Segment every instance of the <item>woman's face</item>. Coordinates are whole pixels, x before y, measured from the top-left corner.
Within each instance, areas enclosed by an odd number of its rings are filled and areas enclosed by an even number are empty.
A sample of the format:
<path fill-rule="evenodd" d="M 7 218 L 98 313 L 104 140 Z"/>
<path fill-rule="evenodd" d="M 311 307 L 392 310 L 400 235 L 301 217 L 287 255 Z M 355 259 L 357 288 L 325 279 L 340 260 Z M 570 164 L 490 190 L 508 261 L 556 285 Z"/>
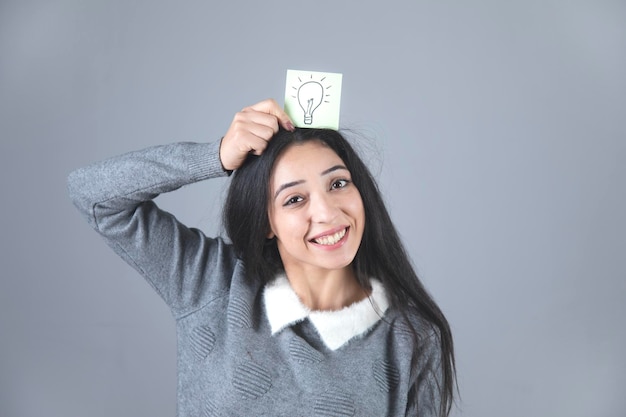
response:
<path fill-rule="evenodd" d="M 349 267 L 360 245 L 365 225 L 365 212 L 359 191 L 352 182 L 351 174 L 340 157 L 330 148 L 319 141 L 308 141 L 303 144 L 293 145 L 286 149 L 276 161 L 270 178 L 269 219 L 271 230 L 270 237 L 276 237 L 279 252 L 286 270 L 291 271 L 299 268 L 301 272 L 318 272 L 322 270 L 335 270 Z"/>

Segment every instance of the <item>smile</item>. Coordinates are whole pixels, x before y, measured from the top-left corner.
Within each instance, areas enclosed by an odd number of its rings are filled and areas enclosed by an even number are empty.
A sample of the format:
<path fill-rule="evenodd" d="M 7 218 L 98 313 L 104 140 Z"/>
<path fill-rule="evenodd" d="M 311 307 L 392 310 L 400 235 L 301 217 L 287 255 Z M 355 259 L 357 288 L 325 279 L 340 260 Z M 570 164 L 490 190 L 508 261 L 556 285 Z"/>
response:
<path fill-rule="evenodd" d="M 333 234 L 319 237 L 311 240 L 313 242 L 321 245 L 328 246 L 333 245 L 337 243 L 345 236 L 347 232 L 347 228 L 345 228 Z"/>

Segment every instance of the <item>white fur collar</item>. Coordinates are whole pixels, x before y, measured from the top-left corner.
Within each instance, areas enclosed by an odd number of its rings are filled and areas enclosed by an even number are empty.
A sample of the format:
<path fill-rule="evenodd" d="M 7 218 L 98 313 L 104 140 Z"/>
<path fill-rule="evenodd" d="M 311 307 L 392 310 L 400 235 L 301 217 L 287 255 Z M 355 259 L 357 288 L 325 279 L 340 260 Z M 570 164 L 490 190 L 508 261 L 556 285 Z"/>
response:
<path fill-rule="evenodd" d="M 265 286 L 264 293 L 264 301 L 266 313 L 271 327 L 272 336 L 285 328 L 308 318 L 317 330 L 322 340 L 331 350 L 335 350 L 342 346 L 355 336 L 361 335 L 377 323 L 388 308 L 389 304 L 384 287 L 378 280 L 371 279 L 372 292 L 370 297 L 337 311 L 312 311 L 305 306 L 293 290 L 288 280 L 284 275 L 280 275 L 273 281 Z"/>

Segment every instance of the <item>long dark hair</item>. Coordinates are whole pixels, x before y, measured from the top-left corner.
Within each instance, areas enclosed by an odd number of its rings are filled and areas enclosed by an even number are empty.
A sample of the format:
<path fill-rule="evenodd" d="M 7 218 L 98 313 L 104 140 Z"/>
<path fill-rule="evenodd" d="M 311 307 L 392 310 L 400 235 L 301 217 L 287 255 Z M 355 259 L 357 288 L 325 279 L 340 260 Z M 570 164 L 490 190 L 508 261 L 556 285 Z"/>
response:
<path fill-rule="evenodd" d="M 352 264 L 359 284 L 364 288 L 370 288 L 369 277 L 375 277 L 382 282 L 388 294 L 390 305 L 397 308 L 404 315 L 416 342 L 421 336 L 408 318 L 414 312 L 429 323 L 437 333 L 441 351 L 442 380 L 439 387 L 441 400 L 440 416 L 447 416 L 451 408 L 455 384 L 455 363 L 452 337 L 450 327 L 443 313 L 426 290 L 417 276 L 385 206 L 377 185 L 368 169 L 349 143 L 338 131 L 323 129 L 296 129 L 293 133 L 282 129 L 270 141 L 268 146 L 261 156 L 250 155 L 239 169 L 233 174 L 223 211 L 225 229 L 233 244 L 236 253 L 244 262 L 248 279 L 259 280 L 264 284 L 272 280 L 282 269 L 282 264 L 275 240 L 266 239 L 270 228 L 268 210 L 270 177 L 274 163 L 280 154 L 289 146 L 315 140 L 322 142 L 334 151 L 343 161 L 351 174 L 353 183 L 360 192 L 364 206 L 366 223 L 360 247 Z"/>

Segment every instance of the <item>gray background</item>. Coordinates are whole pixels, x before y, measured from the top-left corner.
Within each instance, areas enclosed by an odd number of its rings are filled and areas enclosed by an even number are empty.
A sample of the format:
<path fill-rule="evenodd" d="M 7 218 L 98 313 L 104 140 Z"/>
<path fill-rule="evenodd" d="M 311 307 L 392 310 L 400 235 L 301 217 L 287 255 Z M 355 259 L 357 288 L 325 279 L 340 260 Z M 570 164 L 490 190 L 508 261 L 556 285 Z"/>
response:
<path fill-rule="evenodd" d="M 461 401 L 454 415 L 488 417 L 569 416 L 626 416 L 626 260 L 626 190 L 626 4 L 622 1 L 340 1 L 290 2 L 0 0 L 0 184 L 2 188 L 0 310 L 0 416 L 171 416 L 175 414 L 175 329 L 170 313 L 146 283 L 107 248 L 73 209 L 66 195 L 65 178 L 71 169 L 105 157 L 141 147 L 179 140 L 203 141 L 221 138 L 237 110 L 269 96 L 282 100 L 287 68 L 344 73 L 341 125 L 367 136 L 359 142 L 378 179 L 394 218 L 423 279 L 451 321 L 456 341 Z M 188 223 L 218 234 L 220 205 L 227 182 L 219 180 L 191 186 L 158 200 Z"/>

